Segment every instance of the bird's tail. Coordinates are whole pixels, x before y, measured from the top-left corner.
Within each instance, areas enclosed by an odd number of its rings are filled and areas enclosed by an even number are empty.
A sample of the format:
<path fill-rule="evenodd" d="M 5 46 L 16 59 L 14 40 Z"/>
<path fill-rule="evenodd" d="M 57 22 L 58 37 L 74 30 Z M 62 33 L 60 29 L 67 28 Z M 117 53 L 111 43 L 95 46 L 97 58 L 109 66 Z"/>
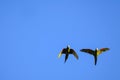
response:
<path fill-rule="evenodd" d="M 95 66 L 97 63 L 97 54 L 94 54 Z"/>
<path fill-rule="evenodd" d="M 67 54 L 65 55 L 65 59 L 64 63 L 67 61 L 69 54 Z"/>

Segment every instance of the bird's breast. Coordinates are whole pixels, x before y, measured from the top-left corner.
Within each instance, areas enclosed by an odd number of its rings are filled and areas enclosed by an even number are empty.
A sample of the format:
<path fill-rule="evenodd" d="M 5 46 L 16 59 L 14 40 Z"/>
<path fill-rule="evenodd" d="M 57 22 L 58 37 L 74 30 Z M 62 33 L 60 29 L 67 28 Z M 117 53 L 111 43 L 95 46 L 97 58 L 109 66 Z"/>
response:
<path fill-rule="evenodd" d="M 70 49 L 68 49 L 68 53 L 70 53 Z"/>

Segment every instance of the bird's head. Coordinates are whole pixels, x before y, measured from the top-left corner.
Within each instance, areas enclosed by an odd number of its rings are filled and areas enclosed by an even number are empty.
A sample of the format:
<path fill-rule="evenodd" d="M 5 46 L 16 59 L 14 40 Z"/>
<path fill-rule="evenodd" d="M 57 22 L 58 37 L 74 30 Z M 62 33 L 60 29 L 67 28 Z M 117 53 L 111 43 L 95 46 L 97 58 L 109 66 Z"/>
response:
<path fill-rule="evenodd" d="M 70 49 L 70 45 L 67 45 L 67 49 Z"/>
<path fill-rule="evenodd" d="M 67 45 L 67 49 L 68 51 L 66 52 L 70 52 L 70 45 Z"/>
<path fill-rule="evenodd" d="M 96 48 L 96 51 L 98 51 L 98 48 Z"/>

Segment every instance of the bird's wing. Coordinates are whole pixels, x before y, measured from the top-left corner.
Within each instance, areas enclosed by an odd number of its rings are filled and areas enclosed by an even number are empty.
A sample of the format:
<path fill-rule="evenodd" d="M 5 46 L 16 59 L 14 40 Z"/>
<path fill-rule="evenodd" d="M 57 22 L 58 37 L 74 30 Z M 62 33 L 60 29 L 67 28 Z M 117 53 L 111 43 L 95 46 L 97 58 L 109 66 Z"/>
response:
<path fill-rule="evenodd" d="M 62 50 L 58 55 L 58 58 L 60 58 L 62 54 L 62 53 L 66 53 L 66 49 L 65 48 L 63 49 Z"/>
<path fill-rule="evenodd" d="M 79 58 L 76 52 L 72 49 L 70 49 L 70 53 L 72 53 L 76 58 L 77 60 Z"/>
<path fill-rule="evenodd" d="M 94 51 L 90 49 L 82 49 L 79 51 L 84 52 L 85 52 L 93 55 L 94 53 Z"/>
<path fill-rule="evenodd" d="M 97 55 L 101 54 L 101 53 L 111 49 L 108 48 L 102 48 L 99 50 L 98 51 Z"/>

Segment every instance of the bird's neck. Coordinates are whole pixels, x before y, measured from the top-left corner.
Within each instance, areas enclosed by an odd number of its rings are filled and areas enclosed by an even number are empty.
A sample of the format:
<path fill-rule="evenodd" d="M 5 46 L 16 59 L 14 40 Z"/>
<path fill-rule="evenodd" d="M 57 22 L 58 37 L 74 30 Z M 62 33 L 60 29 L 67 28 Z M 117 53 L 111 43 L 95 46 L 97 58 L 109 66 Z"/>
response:
<path fill-rule="evenodd" d="M 70 48 L 67 48 L 68 54 L 70 52 Z"/>
<path fill-rule="evenodd" d="M 98 56 L 99 51 L 98 48 L 95 50 L 95 54 Z"/>

